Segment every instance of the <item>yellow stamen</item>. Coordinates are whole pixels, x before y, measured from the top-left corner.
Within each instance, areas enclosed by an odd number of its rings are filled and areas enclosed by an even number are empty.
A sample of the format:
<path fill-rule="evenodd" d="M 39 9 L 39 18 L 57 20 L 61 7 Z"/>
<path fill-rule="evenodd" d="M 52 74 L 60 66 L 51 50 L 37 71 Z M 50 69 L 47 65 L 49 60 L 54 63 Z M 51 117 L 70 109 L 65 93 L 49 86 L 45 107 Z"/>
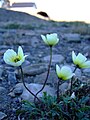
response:
<path fill-rule="evenodd" d="M 17 55 L 14 59 L 14 61 L 15 63 L 19 61 L 20 61 L 20 57 L 18 56 Z"/>

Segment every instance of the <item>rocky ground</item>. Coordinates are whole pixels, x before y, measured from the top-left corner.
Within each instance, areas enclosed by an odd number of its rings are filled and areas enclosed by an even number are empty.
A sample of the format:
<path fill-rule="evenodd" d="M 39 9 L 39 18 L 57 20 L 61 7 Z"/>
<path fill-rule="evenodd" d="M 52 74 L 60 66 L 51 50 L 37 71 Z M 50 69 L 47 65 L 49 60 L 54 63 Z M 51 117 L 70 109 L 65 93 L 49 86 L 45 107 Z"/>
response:
<path fill-rule="evenodd" d="M 25 96 L 20 98 L 21 97 L 16 95 L 21 95 L 24 91 L 22 87 L 20 74 L 19 76 L 18 72 L 18 68 L 15 68 L 5 64 L 3 60 L 3 55 L 6 50 L 10 48 L 11 48 L 17 51 L 18 46 L 22 46 L 24 53 L 28 55 L 25 62 L 24 61 L 23 67 L 25 78 L 25 82 L 29 83 L 27 84 L 34 83 L 32 86 L 33 91 L 36 91 L 37 87 L 39 83 L 42 84 L 46 75 L 49 59 L 49 47 L 45 45 L 41 38 L 41 34 L 53 33 L 57 33 L 60 40 L 58 44 L 54 47 L 53 48 L 53 57 L 50 75 L 47 84 L 50 90 L 53 89 L 51 94 L 54 95 L 55 93 L 55 88 L 57 83 L 57 79 L 58 79 L 55 72 L 55 65 L 56 63 L 60 65 L 60 66 L 65 65 L 69 65 L 73 70 L 73 65 L 71 56 L 71 52 L 74 50 L 77 53 L 81 53 L 85 55 L 86 57 L 90 59 L 90 25 L 88 24 L 77 22 L 72 23 L 64 22 L 45 21 L 30 15 L 23 13 L 8 11 L 1 9 L 0 10 L 0 120 L 16 120 L 18 119 L 16 115 L 16 110 L 20 108 L 20 101 L 25 98 Z M 81 70 L 77 69 L 76 74 L 83 82 L 86 82 L 90 84 L 90 69 L 84 69 L 82 74 Z M 65 90 L 69 84 L 65 83 L 60 87 L 61 91 Z M 14 85 L 20 83 L 19 89 Z M 30 95 L 28 99 L 28 96 L 27 99 L 31 100 Z M 25 120 L 24 117 L 23 120 Z"/>

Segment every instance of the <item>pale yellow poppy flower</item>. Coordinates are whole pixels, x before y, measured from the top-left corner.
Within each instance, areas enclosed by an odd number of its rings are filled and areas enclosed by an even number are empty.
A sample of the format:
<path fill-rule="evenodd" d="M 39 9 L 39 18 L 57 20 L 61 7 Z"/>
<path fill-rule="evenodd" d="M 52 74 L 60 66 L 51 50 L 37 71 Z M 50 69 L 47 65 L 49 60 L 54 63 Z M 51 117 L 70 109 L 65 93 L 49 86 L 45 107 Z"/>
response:
<path fill-rule="evenodd" d="M 83 68 L 90 68 L 90 61 L 87 61 L 87 58 L 83 55 L 80 53 L 76 56 L 75 52 L 73 50 L 72 53 L 72 59 L 74 64 L 78 66 L 76 67 Z"/>
<path fill-rule="evenodd" d="M 18 53 L 17 53 L 12 49 L 8 49 L 4 54 L 3 58 L 5 62 L 6 63 L 13 66 L 21 66 L 21 65 L 25 60 L 25 58 L 27 55 L 24 56 L 23 50 L 20 45 L 18 48 Z"/>
<path fill-rule="evenodd" d="M 72 76 L 76 75 L 73 73 L 72 72 L 71 68 L 67 67 L 69 66 L 63 66 L 60 70 L 60 68 L 57 64 L 56 66 L 56 71 L 58 78 L 60 78 L 62 80 L 67 80 L 71 78 L 72 78 Z"/>
<path fill-rule="evenodd" d="M 59 41 L 59 39 L 56 33 L 52 33 L 54 34 L 47 34 L 46 36 L 42 35 L 41 36 L 41 37 L 46 44 L 50 46 L 52 46 L 56 45 Z"/>

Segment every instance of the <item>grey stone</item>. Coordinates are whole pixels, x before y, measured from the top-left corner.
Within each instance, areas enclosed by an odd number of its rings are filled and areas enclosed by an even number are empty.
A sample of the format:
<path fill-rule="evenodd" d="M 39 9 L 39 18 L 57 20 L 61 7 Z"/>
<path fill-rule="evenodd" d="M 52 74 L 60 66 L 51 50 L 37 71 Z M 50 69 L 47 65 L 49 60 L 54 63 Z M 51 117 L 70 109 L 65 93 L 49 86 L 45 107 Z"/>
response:
<path fill-rule="evenodd" d="M 27 40 L 23 39 L 19 40 L 18 41 L 17 39 L 16 44 L 24 45 L 26 45 L 30 44 Z"/>
<path fill-rule="evenodd" d="M 15 95 L 19 95 L 23 93 L 23 89 L 19 87 L 17 88 L 15 88 L 14 91 Z"/>
<path fill-rule="evenodd" d="M 1 56 L 7 51 L 5 49 L 1 49 L 0 52 L 0 56 Z"/>
<path fill-rule="evenodd" d="M 1 87 L 0 88 L 0 95 L 4 93 L 5 93 L 6 89 L 7 88 Z"/>
<path fill-rule="evenodd" d="M 58 78 L 55 71 L 53 70 L 51 70 L 47 81 L 47 85 L 49 85 L 53 87 L 57 87 L 56 86 L 58 79 Z M 43 73 L 39 75 L 36 76 L 34 80 L 34 84 L 35 83 L 43 84 L 45 81 L 47 74 L 47 72 L 46 72 L 44 73 Z"/>
<path fill-rule="evenodd" d="M 0 87 L 0 109 L 4 109 L 2 108 L 6 109 L 7 105 L 9 101 L 8 102 L 7 89 L 3 87 Z"/>
<path fill-rule="evenodd" d="M 0 120 L 2 120 L 6 117 L 8 116 L 5 114 L 6 113 L 0 112 L 0 113 Z"/>
<path fill-rule="evenodd" d="M 81 39 L 80 36 L 81 38 L 80 34 L 73 33 L 75 34 L 71 33 L 66 33 L 68 34 L 64 34 L 64 39 L 68 41 L 69 42 L 80 42 L 81 40 Z"/>
<path fill-rule="evenodd" d="M 18 83 L 17 85 L 16 83 L 15 89 L 19 90 L 18 89 L 18 88 L 22 88 L 23 89 L 23 93 L 19 96 L 21 99 L 26 100 L 33 102 L 34 98 L 32 94 L 29 93 L 23 85 L 23 83 Z M 38 98 L 41 98 L 43 96 L 43 92 L 47 92 L 48 95 L 55 96 L 55 89 L 47 85 L 46 85 L 42 92 L 41 91 L 38 95 Z M 41 89 L 43 85 L 41 84 L 37 84 L 33 83 L 29 84 L 25 83 L 28 88 L 29 89 L 35 94 Z M 15 95 L 15 91 L 14 90 L 9 94 L 12 98 L 12 94 L 13 94 Z"/>
<path fill-rule="evenodd" d="M 8 72 L 8 80 L 9 84 L 13 84 L 12 85 L 16 83 L 17 82 L 15 72 Z"/>
<path fill-rule="evenodd" d="M 55 63 L 62 63 L 64 61 L 64 57 L 62 55 L 58 54 L 55 55 L 55 53 L 52 57 L 52 62 Z M 50 55 L 49 55 L 47 56 L 46 56 L 43 58 L 45 62 L 49 62 L 50 60 Z"/>
<path fill-rule="evenodd" d="M 15 93 L 14 92 L 10 92 L 8 95 L 12 97 L 12 98 L 16 97 Z"/>
<path fill-rule="evenodd" d="M 34 64 L 30 66 L 29 65 L 24 67 L 23 66 L 23 71 L 25 75 L 33 76 L 38 75 L 46 71 L 47 71 L 48 65 L 44 63 L 39 63 L 41 64 Z"/>
<path fill-rule="evenodd" d="M 22 68 L 23 67 L 30 65 L 30 62 L 28 60 L 24 60 L 26 61 L 22 64 Z M 28 55 L 29 57 L 29 54 L 25 54 Z"/>
<path fill-rule="evenodd" d="M 36 35 L 34 31 L 30 30 L 31 31 L 23 31 L 25 32 L 21 31 L 22 36 L 23 34 L 27 36 L 32 36 Z"/>
<path fill-rule="evenodd" d="M 90 40 L 90 35 L 84 35 L 83 38 L 85 40 Z"/>
<path fill-rule="evenodd" d="M 81 77 L 81 70 L 79 69 L 78 68 L 75 72 L 75 74 L 77 77 Z"/>
<path fill-rule="evenodd" d="M 90 69 L 88 68 L 86 69 L 84 69 L 83 72 L 86 76 L 90 77 Z"/>
<path fill-rule="evenodd" d="M 90 58 L 90 45 L 88 45 L 83 48 L 84 53 L 87 58 Z"/>
<path fill-rule="evenodd" d="M 19 84 L 16 84 L 12 90 L 14 92 L 11 92 L 7 95 L 10 95 L 12 97 L 16 97 L 14 96 L 21 95 L 23 92 L 23 87 L 22 83 L 17 83 Z"/>
<path fill-rule="evenodd" d="M 33 37 L 32 39 L 34 40 L 31 41 L 31 45 L 34 47 L 36 47 L 38 43 L 39 39 L 38 41 L 37 37 Z"/>
<path fill-rule="evenodd" d="M 59 91 L 60 89 L 61 94 L 68 90 L 70 88 L 70 84 L 66 82 L 62 83 L 59 87 Z"/>
<path fill-rule="evenodd" d="M 3 41 L 3 37 L 1 33 L 0 35 L 1 37 L 0 38 L 0 42 Z"/>

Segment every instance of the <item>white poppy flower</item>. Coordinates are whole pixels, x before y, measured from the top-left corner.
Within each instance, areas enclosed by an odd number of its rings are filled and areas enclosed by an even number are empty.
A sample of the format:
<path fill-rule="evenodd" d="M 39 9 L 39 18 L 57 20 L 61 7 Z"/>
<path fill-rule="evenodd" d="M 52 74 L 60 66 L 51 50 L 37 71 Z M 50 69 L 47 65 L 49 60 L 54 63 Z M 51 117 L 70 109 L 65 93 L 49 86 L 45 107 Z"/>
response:
<path fill-rule="evenodd" d="M 60 68 L 57 64 L 56 66 L 56 71 L 58 78 L 60 78 L 62 80 L 67 80 L 71 78 L 72 78 L 72 76 L 76 75 L 73 73 L 72 72 L 71 68 L 67 67 L 69 66 L 63 66 L 60 70 Z"/>
<path fill-rule="evenodd" d="M 76 56 L 75 52 L 73 50 L 72 52 L 72 57 L 73 63 L 79 67 L 80 68 L 90 68 L 90 61 L 87 61 L 87 58 L 83 55 L 80 53 Z"/>
<path fill-rule="evenodd" d="M 75 99 L 76 98 L 75 93 L 74 91 L 71 96 L 72 99 Z"/>
<path fill-rule="evenodd" d="M 56 45 L 59 41 L 59 39 L 56 33 L 52 33 L 54 34 L 47 34 L 46 36 L 42 35 L 41 36 L 41 37 L 46 44 L 50 46 L 52 46 Z"/>
<path fill-rule="evenodd" d="M 21 64 L 25 61 L 25 57 L 27 57 L 27 55 L 24 56 L 23 50 L 19 45 L 18 49 L 18 53 L 16 53 L 13 49 L 9 49 L 4 53 L 4 57 L 3 58 L 5 62 L 6 63 L 13 66 L 21 66 Z"/>

